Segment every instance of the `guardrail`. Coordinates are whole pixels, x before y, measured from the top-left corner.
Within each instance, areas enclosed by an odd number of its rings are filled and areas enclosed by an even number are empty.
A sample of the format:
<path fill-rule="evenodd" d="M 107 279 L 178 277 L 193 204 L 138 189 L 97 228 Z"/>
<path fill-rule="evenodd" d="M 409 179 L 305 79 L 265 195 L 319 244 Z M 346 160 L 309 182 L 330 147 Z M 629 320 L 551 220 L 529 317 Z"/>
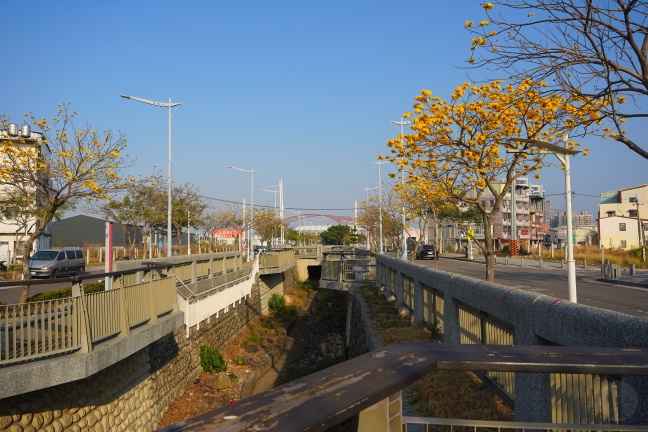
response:
<path fill-rule="evenodd" d="M 361 250 L 349 250 L 345 251 L 341 251 L 325 252 L 323 255 L 321 281 L 330 281 L 340 283 L 365 283 L 371 281 L 375 281 L 376 275 L 376 267 L 375 260 L 367 251 Z"/>
<path fill-rule="evenodd" d="M 445 343 L 459 344 L 544 345 L 570 345 L 629 348 L 648 348 L 648 319 L 581 305 L 541 294 L 512 288 L 441 271 L 381 255 L 377 259 L 377 280 L 387 296 L 395 298 L 395 305 L 399 311 L 407 310 L 412 314 L 415 325 L 424 324 L 437 333 Z M 554 373 L 543 376 L 530 376 L 484 369 L 483 373 L 503 396 L 515 401 L 516 418 L 559 423 L 604 423 L 615 424 L 621 422 L 623 406 L 628 400 L 622 398 L 622 387 L 629 384 L 614 376 L 579 373 Z M 546 405 L 537 405 L 537 398 L 548 401 Z"/>
<path fill-rule="evenodd" d="M 469 345 L 422 343 L 395 343 L 307 376 L 160 430 L 160 432 L 183 431 L 238 431 L 242 430 L 296 432 L 301 431 L 326 431 L 347 419 L 358 416 L 357 431 L 403 432 L 405 426 L 438 424 L 448 426 L 448 430 L 498 430 L 512 428 L 519 430 L 543 430 L 635 431 L 646 430 L 646 425 L 579 425 L 571 423 L 507 422 L 492 422 L 456 419 L 434 419 L 403 416 L 401 390 L 435 370 L 470 370 L 491 369 L 499 372 L 554 373 L 573 373 L 580 372 L 629 376 L 648 375 L 648 351 L 601 348 L 548 346 L 542 347 L 491 345 Z M 481 429 L 483 425 L 494 429 Z"/>
<path fill-rule="evenodd" d="M 212 319 L 217 319 L 220 313 L 227 311 L 230 307 L 238 302 L 243 301 L 251 294 L 252 288 L 259 270 L 259 260 L 257 256 L 248 271 L 237 271 L 238 278 L 228 280 L 217 286 L 212 286 L 207 289 L 199 289 L 204 281 L 193 284 L 196 288 L 195 292 L 188 286 L 182 283 L 182 287 L 178 289 L 178 294 L 177 298 L 179 310 L 184 313 L 186 334 L 188 338 L 193 328 L 200 329 L 200 324 L 204 321 L 209 324 Z"/>
<path fill-rule="evenodd" d="M 72 296 L 67 298 L 14 305 L 0 305 L 0 366 L 67 353 L 92 353 L 93 345 L 112 337 L 127 336 L 132 328 L 147 323 L 155 323 L 159 317 L 178 311 L 174 278 L 162 274 L 162 269 L 171 270 L 171 265 L 156 265 L 123 272 L 116 272 L 58 279 L 58 281 L 70 281 L 72 285 Z M 112 280 L 113 288 L 105 291 L 86 294 L 82 290 L 83 279 L 106 277 Z M 22 284 L 41 283 L 21 280 Z M 135 279 L 140 282 L 132 284 Z"/>

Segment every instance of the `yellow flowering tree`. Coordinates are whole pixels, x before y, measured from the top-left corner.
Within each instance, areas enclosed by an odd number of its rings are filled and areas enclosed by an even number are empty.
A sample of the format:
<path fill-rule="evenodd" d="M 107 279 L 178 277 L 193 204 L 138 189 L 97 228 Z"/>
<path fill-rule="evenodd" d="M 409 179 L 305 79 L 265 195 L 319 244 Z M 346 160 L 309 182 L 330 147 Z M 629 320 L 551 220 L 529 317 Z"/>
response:
<path fill-rule="evenodd" d="M 125 178 L 121 172 L 132 164 L 122 153 L 126 146 L 126 138 L 121 134 L 116 135 L 109 131 L 96 131 L 89 126 L 77 127 L 75 120 L 77 113 L 69 111 L 67 103 L 59 106 L 58 116 L 50 120 L 44 119 L 40 120 L 31 115 L 25 117 L 43 133 L 32 133 L 30 137 L 8 137 L 2 140 L 0 151 L 0 188 L 4 198 L 9 198 L 8 205 L 20 203 L 29 221 L 22 262 L 22 273 L 25 280 L 30 278 L 28 263 L 34 242 L 48 229 L 50 222 L 65 211 L 72 209 L 81 202 L 98 199 L 105 199 L 112 193 L 126 187 L 133 179 Z M 25 302 L 29 294 L 29 286 L 23 286 L 20 302 Z M 4 130 L 12 121 L 5 115 L 0 115 Z"/>
<path fill-rule="evenodd" d="M 408 180 L 405 188 L 418 190 L 431 197 L 457 207 L 467 206 L 478 211 L 485 229 L 484 243 L 478 243 L 487 261 L 486 280 L 494 280 L 494 243 L 492 227 L 514 180 L 519 177 L 533 175 L 545 165 L 551 165 L 528 144 L 508 140 L 516 138 L 532 139 L 551 143 L 562 140 L 563 135 L 577 136 L 586 132 L 582 127 L 598 121 L 598 110 L 576 98 L 566 98 L 553 94 L 544 95 L 545 84 L 525 80 L 517 85 L 505 85 L 500 81 L 479 85 L 463 84 L 457 87 L 447 102 L 425 90 L 415 97 L 414 111 L 403 115 L 411 121 L 411 132 L 388 142 L 391 154 L 386 158 L 397 163 L 407 172 Z M 572 148 L 580 145 L 572 140 L 567 143 Z M 489 196 L 488 203 L 481 198 L 485 195 Z"/>
<path fill-rule="evenodd" d="M 472 55 L 468 62 L 474 66 L 492 69 L 496 73 L 505 73 L 513 80 L 520 81 L 527 78 L 552 83 L 552 91 L 577 95 L 583 100 L 594 100 L 609 128 L 599 132 L 602 137 L 616 140 L 640 156 L 648 159 L 648 150 L 639 140 L 628 137 L 626 120 L 647 118 L 646 102 L 648 95 L 648 59 L 646 41 L 646 21 L 648 6 L 645 1 L 604 0 L 593 2 L 587 1 L 535 0 L 500 0 L 481 4 L 487 18 L 477 23 L 469 20 L 463 25 L 472 35 Z M 623 105 L 629 99 L 635 103 Z"/>

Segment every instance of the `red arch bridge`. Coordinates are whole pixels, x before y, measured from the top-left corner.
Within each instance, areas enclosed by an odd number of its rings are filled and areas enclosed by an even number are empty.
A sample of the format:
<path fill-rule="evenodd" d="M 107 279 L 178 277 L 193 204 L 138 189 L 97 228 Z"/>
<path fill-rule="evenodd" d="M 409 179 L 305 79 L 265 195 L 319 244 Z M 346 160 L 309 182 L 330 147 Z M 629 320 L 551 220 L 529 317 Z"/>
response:
<path fill-rule="evenodd" d="M 350 216 L 344 216 L 321 214 L 301 214 L 289 217 L 283 219 L 284 223 L 288 224 L 303 219 L 318 217 L 326 217 L 332 219 L 340 225 L 348 225 L 353 224 L 354 218 Z"/>

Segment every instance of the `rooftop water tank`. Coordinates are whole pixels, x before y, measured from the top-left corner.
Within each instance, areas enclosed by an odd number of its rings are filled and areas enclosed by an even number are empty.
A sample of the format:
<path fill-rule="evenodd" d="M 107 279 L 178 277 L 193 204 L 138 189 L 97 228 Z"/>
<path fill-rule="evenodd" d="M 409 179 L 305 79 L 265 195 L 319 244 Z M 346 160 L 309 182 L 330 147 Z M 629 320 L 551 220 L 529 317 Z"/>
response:
<path fill-rule="evenodd" d="M 18 136 L 19 132 L 18 124 L 12 123 L 8 125 L 8 135 L 12 137 L 14 137 Z"/>
<path fill-rule="evenodd" d="M 25 123 L 25 124 L 22 125 L 20 130 L 20 134 L 22 138 L 30 138 L 31 136 L 31 130 L 29 125 Z"/>

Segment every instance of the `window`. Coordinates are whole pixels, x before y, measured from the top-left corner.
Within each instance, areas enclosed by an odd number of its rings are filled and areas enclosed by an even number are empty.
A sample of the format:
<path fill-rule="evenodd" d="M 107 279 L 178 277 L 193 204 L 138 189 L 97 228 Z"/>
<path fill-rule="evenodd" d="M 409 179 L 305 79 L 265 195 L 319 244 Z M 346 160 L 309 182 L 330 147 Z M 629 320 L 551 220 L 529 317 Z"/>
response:
<path fill-rule="evenodd" d="M 625 240 L 621 240 L 620 243 L 620 247 L 622 248 L 626 248 L 627 246 L 626 247 L 626 242 Z"/>
<path fill-rule="evenodd" d="M 619 231 L 626 231 L 626 223 L 619 223 Z"/>
<path fill-rule="evenodd" d="M 608 211 L 607 214 L 608 217 L 611 217 L 615 216 L 615 212 L 613 211 Z"/>
<path fill-rule="evenodd" d="M 634 217 L 634 218 L 638 217 L 638 211 L 636 210 L 629 210 L 629 217 Z"/>

